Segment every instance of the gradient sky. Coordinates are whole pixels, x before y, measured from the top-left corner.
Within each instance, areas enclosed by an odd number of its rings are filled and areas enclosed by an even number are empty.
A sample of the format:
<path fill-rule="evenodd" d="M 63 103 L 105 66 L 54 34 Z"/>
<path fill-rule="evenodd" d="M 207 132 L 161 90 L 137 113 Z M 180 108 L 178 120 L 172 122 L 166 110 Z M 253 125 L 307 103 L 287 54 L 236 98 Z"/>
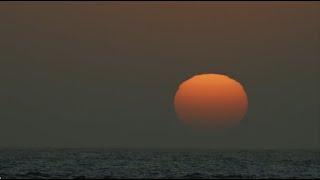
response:
<path fill-rule="evenodd" d="M 136 148 L 140 147 L 181 148 L 311 148 L 320 147 L 319 85 L 320 45 L 320 3 L 265 3 L 171 2 L 101 2 L 97 3 L 81 2 L 46 2 L 40 3 L 0 2 L 0 147 L 113 147 Z M 242 83 L 248 95 L 249 103 L 248 113 L 238 128 L 222 132 L 205 132 L 192 131 L 178 120 L 174 111 L 173 98 L 180 83 L 194 75 L 202 73 L 218 73 L 225 74 Z"/>

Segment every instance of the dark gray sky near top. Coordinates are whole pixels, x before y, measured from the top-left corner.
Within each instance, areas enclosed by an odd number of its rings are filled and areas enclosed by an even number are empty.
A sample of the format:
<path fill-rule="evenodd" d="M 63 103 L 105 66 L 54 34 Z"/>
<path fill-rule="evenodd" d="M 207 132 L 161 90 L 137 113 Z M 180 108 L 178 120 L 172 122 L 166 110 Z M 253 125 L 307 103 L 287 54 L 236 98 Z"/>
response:
<path fill-rule="evenodd" d="M 152 3 L 90 3 L 86 2 L 80 3 L 9 3 L 1 2 L 0 8 L 0 147 L 122 147 L 131 148 L 135 147 L 226 148 L 311 148 L 320 147 L 319 87 L 320 43 L 320 3 L 278 3 L 274 4 L 268 3 L 176 3 L 172 2 Z M 200 73 L 219 73 L 228 75 L 242 83 L 248 95 L 249 101 L 249 111 L 239 127 L 221 132 L 196 132 L 183 125 L 176 117 L 173 106 L 173 98 L 180 82 Z"/>

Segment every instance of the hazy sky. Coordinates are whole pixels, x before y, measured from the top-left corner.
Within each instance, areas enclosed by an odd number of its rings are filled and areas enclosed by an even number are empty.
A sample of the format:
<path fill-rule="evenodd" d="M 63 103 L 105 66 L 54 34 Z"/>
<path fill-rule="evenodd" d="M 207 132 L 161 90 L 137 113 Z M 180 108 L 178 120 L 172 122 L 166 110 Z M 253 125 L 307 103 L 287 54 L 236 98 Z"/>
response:
<path fill-rule="evenodd" d="M 82 3 L 70 2 L 44 3 L 0 2 L 0 147 L 9 147 L 21 146 L 30 147 L 164 147 L 213 148 L 309 148 L 320 147 L 320 100 L 319 96 L 320 36 L 320 3 L 222 3 L 134 2 L 130 3 L 120 2 Z M 248 113 L 239 127 L 221 132 L 202 132 L 192 131 L 177 119 L 173 106 L 173 99 L 179 84 L 194 75 L 202 73 L 218 73 L 225 74 L 242 83 L 248 95 L 249 103 Z"/>

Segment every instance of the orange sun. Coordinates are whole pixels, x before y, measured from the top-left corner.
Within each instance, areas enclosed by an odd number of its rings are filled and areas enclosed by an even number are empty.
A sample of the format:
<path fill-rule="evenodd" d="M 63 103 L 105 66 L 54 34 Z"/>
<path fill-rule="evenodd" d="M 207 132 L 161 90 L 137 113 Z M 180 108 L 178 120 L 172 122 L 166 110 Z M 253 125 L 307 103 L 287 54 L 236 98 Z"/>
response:
<path fill-rule="evenodd" d="M 202 75 L 197 75 L 181 83 L 178 90 L 175 95 L 174 104 L 176 112 L 179 118 L 188 125 L 195 128 L 206 129 L 220 129 L 233 126 L 239 123 L 244 116 L 247 110 L 248 104 L 247 96 L 241 84 L 225 75 L 215 74 L 200 74 Z"/>

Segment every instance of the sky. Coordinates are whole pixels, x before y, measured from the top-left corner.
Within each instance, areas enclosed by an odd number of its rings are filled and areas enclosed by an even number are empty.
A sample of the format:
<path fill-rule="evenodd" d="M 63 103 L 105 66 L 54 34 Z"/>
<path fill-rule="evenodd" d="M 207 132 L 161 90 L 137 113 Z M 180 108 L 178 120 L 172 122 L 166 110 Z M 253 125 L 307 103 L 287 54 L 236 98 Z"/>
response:
<path fill-rule="evenodd" d="M 320 148 L 320 99 L 319 95 L 320 37 L 320 4 L 316 2 L 303 3 L 287 2 L 280 3 L 262 2 L 250 3 L 192 2 L 40 2 L 0 2 L 0 147 L 87 147 L 110 148 L 160 148 L 267 149 L 301 149 Z M 192 130 L 178 119 L 174 110 L 173 100 L 179 84 L 195 75 L 204 73 L 212 73 L 225 74 L 241 83 L 247 93 L 249 104 L 247 113 L 239 126 L 225 131 L 204 132 Z"/>

